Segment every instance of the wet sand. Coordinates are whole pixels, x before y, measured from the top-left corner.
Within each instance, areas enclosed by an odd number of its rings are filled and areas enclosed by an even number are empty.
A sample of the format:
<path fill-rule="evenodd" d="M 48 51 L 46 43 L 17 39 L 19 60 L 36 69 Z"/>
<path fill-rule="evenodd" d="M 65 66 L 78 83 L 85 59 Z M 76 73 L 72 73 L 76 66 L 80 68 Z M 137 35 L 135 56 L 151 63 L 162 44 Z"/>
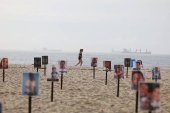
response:
<path fill-rule="evenodd" d="M 95 75 L 95 79 L 93 79 L 93 72 L 92 67 L 81 67 L 69 66 L 67 74 L 64 74 L 63 79 L 63 88 L 61 91 L 61 81 L 57 82 L 54 82 L 53 102 L 51 102 L 51 82 L 47 82 L 44 73 L 44 69 L 39 69 L 40 76 L 39 97 L 32 97 L 32 113 L 135 113 L 136 97 L 136 92 L 130 90 L 131 74 L 131 69 L 129 69 L 128 77 L 123 80 L 120 80 L 119 97 L 117 97 L 117 80 L 113 78 L 113 71 L 107 74 L 108 75 L 107 80 L 107 86 L 105 83 L 106 74 L 103 72 L 101 67 L 96 68 Z M 24 65 L 10 64 L 9 69 L 5 70 L 5 82 L 3 82 L 3 78 L 2 76 L 4 71 L 0 70 L 0 101 L 5 100 L 6 104 L 3 104 L 3 113 L 28 113 L 28 97 L 22 96 L 21 94 L 22 72 L 36 72 L 37 70 L 33 68 L 33 65 Z M 170 69 L 161 69 L 161 75 L 162 79 L 157 81 L 161 83 L 161 113 L 170 113 L 170 83 L 169 85 L 170 79 Z M 151 77 L 151 69 L 141 69 L 146 71 L 146 81 L 152 82 Z M 37 108 L 41 105 L 41 109 Z"/>

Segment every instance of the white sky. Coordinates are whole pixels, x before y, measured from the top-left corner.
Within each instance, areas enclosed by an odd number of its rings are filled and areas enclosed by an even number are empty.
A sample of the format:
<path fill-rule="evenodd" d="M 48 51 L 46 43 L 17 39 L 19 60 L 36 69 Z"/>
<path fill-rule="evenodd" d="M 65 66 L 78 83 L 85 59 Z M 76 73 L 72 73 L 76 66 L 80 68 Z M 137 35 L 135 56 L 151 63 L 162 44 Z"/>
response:
<path fill-rule="evenodd" d="M 39 49 L 46 47 L 49 49 L 61 49 L 64 51 L 77 51 L 81 48 L 88 52 L 110 52 L 112 49 L 121 51 L 125 48 L 129 49 L 131 48 L 133 52 L 137 49 L 142 49 L 142 51 L 150 50 L 153 54 L 170 54 L 170 12 L 170 0 L 0 0 L 0 49 L 21 50 L 33 50 L 34 48 Z"/>

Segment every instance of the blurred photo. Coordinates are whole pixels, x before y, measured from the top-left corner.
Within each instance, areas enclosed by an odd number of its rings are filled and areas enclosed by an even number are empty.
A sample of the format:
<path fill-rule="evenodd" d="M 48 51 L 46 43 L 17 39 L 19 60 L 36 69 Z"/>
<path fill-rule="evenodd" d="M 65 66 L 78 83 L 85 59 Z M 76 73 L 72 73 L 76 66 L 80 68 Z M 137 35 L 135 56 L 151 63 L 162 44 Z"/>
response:
<path fill-rule="evenodd" d="M 47 67 L 47 72 L 46 73 L 47 77 L 47 81 L 59 81 L 59 75 L 57 71 L 57 66 L 55 65 L 48 64 Z"/>
<path fill-rule="evenodd" d="M 58 61 L 59 69 L 59 73 L 67 73 L 67 61 L 61 60 Z"/>
<path fill-rule="evenodd" d="M 132 74 L 131 79 L 132 77 L 131 82 L 131 90 L 138 90 L 138 83 L 141 81 L 145 81 L 145 71 L 140 71 L 134 70 L 136 71 L 132 71 Z"/>
<path fill-rule="evenodd" d="M 140 62 L 140 67 L 143 68 L 143 65 L 142 60 L 137 60 L 137 62 Z"/>
<path fill-rule="evenodd" d="M 92 57 L 91 60 L 91 66 L 93 67 L 97 67 L 97 62 L 98 58 L 96 57 Z"/>
<path fill-rule="evenodd" d="M 0 65 L 0 69 L 8 69 L 8 58 L 5 58 L 1 59 Z"/>
<path fill-rule="evenodd" d="M 160 80 L 161 78 L 160 67 L 156 67 L 152 69 L 152 80 L 157 80 L 155 79 Z"/>
<path fill-rule="evenodd" d="M 111 71 L 111 61 L 103 61 L 103 71 Z"/>
<path fill-rule="evenodd" d="M 124 58 L 124 66 L 127 67 L 131 67 L 131 58 Z"/>
<path fill-rule="evenodd" d="M 35 57 L 34 60 L 34 68 L 41 68 L 41 57 Z"/>
<path fill-rule="evenodd" d="M 39 73 L 23 73 L 22 80 L 22 95 L 25 96 L 38 96 L 39 92 Z"/>
<path fill-rule="evenodd" d="M 141 82 L 140 82 L 139 85 L 139 107 L 140 111 L 151 111 L 160 112 L 161 110 L 160 111 L 161 106 L 160 97 L 160 84 L 158 83 Z"/>
<path fill-rule="evenodd" d="M 48 56 L 42 56 L 42 65 L 44 65 L 48 64 Z"/>
<path fill-rule="evenodd" d="M 124 79 L 124 66 L 122 65 L 114 65 L 114 78 L 117 79 Z"/>
<path fill-rule="evenodd" d="M 136 68 L 133 68 L 133 70 L 140 70 L 141 68 L 141 62 L 136 62 Z"/>

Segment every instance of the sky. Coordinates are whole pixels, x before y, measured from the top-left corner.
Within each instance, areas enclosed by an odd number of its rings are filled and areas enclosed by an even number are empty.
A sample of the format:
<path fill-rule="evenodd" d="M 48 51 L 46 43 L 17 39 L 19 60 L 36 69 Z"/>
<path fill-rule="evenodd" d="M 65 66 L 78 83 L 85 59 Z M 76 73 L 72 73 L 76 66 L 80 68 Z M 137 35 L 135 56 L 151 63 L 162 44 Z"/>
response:
<path fill-rule="evenodd" d="M 112 49 L 116 51 L 121 51 L 125 48 L 130 49 L 133 51 L 141 49 L 143 52 L 147 49 L 154 54 L 170 54 L 170 12 L 170 0 L 0 0 L 0 50 L 32 50 L 36 49 L 41 51 L 44 46 L 48 49 L 61 49 L 64 51 L 71 51 L 78 52 L 82 47 L 84 50 L 84 52 L 111 52 Z"/>

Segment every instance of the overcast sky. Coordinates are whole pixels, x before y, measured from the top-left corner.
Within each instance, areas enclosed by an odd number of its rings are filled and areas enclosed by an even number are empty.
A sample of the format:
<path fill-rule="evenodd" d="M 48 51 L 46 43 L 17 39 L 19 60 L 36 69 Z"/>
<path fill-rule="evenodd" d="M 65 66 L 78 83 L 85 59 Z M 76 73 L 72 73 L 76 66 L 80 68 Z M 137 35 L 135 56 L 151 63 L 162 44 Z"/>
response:
<path fill-rule="evenodd" d="M 112 49 L 119 51 L 122 51 L 124 47 L 133 51 L 137 50 L 142 49 L 142 51 L 150 50 L 154 54 L 170 54 L 170 0 L 0 0 L 0 49 L 19 50 L 34 50 L 34 48 L 39 49 L 46 47 L 49 49 L 61 49 L 64 51 L 77 51 L 81 48 L 88 52 L 111 52 Z"/>

